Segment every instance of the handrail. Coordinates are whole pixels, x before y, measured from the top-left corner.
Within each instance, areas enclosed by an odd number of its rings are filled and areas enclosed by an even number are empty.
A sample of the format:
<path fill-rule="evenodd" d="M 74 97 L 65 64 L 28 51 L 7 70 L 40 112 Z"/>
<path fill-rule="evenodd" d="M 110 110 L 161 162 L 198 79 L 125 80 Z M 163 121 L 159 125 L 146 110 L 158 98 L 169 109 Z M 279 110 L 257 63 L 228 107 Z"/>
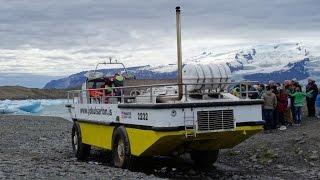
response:
<path fill-rule="evenodd" d="M 151 87 L 172 86 L 176 86 L 181 85 L 178 83 L 169 83 L 165 84 L 158 84 L 144 85 L 130 86 L 114 87 L 111 88 L 115 89 L 121 89 L 138 88 Z M 182 83 L 182 85 L 220 85 L 229 85 L 233 84 L 246 85 L 246 83 L 248 83 L 248 81 L 245 81 L 241 82 L 228 82 L 210 83 Z M 260 83 L 257 81 L 250 81 L 251 83 L 249 84 L 248 85 L 256 83 Z M 95 88 L 95 90 L 102 90 L 107 88 Z M 72 90 L 70 91 L 67 92 L 76 91 L 85 91 L 83 90 Z M 84 89 L 87 90 L 93 90 L 91 89 Z"/>
<path fill-rule="evenodd" d="M 145 103 L 149 102 L 150 103 L 154 103 L 155 101 L 154 97 L 155 95 L 153 90 L 157 87 L 167 87 L 178 86 L 179 84 L 180 83 L 169 83 L 165 84 L 160 84 L 144 85 L 130 86 L 116 87 L 112 87 L 113 93 L 117 89 L 121 91 L 121 95 L 119 96 L 114 95 L 108 96 L 105 95 L 106 88 L 87 89 L 83 90 L 74 90 L 68 91 L 68 100 L 70 100 L 70 93 L 72 96 L 73 103 L 75 103 L 75 97 L 81 98 L 83 102 L 83 98 L 87 98 L 91 103 L 94 100 L 98 101 L 101 103 L 105 103 L 107 97 L 108 98 L 118 98 L 120 99 L 120 103 L 126 103 L 125 100 L 127 98 L 134 98 L 138 97 L 143 98 L 149 98 L 149 101 L 143 102 Z M 243 81 L 241 82 L 230 82 L 208 83 L 191 83 L 185 84 L 187 83 L 180 84 L 180 85 L 184 86 L 184 92 L 185 93 L 181 94 L 185 96 L 185 101 L 188 101 L 188 97 L 191 95 L 207 95 L 212 94 L 212 93 L 202 90 L 198 92 L 192 93 L 194 92 L 188 92 L 187 90 L 189 85 L 197 85 L 201 84 L 202 85 L 220 85 L 220 87 L 215 90 L 220 89 L 221 85 L 236 84 L 240 86 L 245 85 L 245 92 L 244 90 L 243 92 L 241 87 L 239 93 L 241 97 L 243 97 L 243 93 L 246 93 L 245 98 L 248 99 L 249 97 L 249 93 L 253 93 L 258 91 L 255 91 L 249 90 L 249 85 L 256 83 L 258 83 L 258 81 Z M 135 89 L 140 93 L 144 91 L 144 93 L 148 93 L 144 95 L 124 95 L 124 90 L 126 90 L 127 89 Z M 92 97 L 90 95 L 90 91 L 93 91 L 91 90 L 100 91 L 101 91 L 102 96 Z M 177 98 L 178 94 L 172 94 L 160 95 L 158 94 L 155 96 L 160 97 L 166 97 L 171 98 L 169 97 L 173 97 Z M 83 96 L 82 92 L 84 92 L 89 93 L 85 96 L 87 97 L 82 97 Z M 217 92 L 218 94 L 226 90 L 226 89 L 221 90 L 223 91 Z M 138 89 L 140 88 L 147 88 L 146 92 L 145 89 Z M 172 99 L 172 101 L 176 102 L 176 100 Z"/>
<path fill-rule="evenodd" d="M 107 62 L 98 63 L 96 66 L 96 67 L 93 73 L 95 73 L 96 72 L 99 65 L 105 65 L 109 64 L 118 65 L 122 65 L 124 69 L 124 70 L 127 74 L 127 70 L 124 64 L 120 62 L 112 62 L 110 58 L 110 62 L 107 63 Z"/>

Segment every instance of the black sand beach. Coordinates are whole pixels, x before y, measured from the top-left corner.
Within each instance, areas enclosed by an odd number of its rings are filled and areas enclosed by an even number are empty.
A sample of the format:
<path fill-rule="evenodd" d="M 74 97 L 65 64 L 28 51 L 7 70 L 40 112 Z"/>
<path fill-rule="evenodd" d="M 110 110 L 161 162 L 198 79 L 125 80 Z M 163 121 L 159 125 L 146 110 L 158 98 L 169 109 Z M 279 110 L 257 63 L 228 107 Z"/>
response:
<path fill-rule="evenodd" d="M 320 164 L 319 157 L 320 137 L 319 133 L 320 125 L 320 121 L 313 118 L 305 119 L 301 127 L 291 127 L 284 131 L 276 130 L 268 133 L 263 132 L 255 136 L 234 148 L 222 151 L 220 156 L 214 167 L 208 170 L 200 170 L 192 168 L 192 162 L 187 158 L 156 158 L 145 160 L 139 166 L 135 172 L 112 167 L 108 153 L 95 149 L 87 162 L 81 162 L 76 160 L 73 155 L 70 140 L 71 122 L 60 118 L 32 116 L 0 116 L 0 179 L 111 179 L 145 179 L 168 178 L 234 179 L 320 179 Z"/>

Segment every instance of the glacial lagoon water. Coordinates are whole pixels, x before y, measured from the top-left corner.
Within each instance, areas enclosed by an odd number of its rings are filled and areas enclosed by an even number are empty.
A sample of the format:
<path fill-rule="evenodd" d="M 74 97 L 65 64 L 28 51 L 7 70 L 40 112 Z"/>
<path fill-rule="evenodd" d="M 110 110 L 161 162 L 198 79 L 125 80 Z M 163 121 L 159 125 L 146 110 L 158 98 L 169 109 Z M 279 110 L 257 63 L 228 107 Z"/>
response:
<path fill-rule="evenodd" d="M 30 99 L 28 100 L 6 100 L 0 101 L 0 114 L 4 114 L 23 115 L 29 115 L 46 116 L 50 116 L 61 117 L 65 119 L 70 120 L 70 116 L 65 105 L 69 101 L 66 99 L 57 99 L 53 100 L 43 99 Z"/>

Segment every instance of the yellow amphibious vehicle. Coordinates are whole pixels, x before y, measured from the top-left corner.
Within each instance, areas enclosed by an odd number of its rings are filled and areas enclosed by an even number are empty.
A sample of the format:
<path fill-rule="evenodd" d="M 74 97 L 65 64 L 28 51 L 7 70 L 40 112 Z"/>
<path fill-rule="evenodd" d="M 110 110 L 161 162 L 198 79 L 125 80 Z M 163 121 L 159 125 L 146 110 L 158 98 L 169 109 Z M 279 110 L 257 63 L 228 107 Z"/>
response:
<path fill-rule="evenodd" d="M 111 77 L 96 71 L 87 73 L 87 79 L 80 90 L 70 91 L 68 95 L 70 102 L 67 106 L 74 123 L 72 131 L 72 143 L 75 156 L 82 160 L 88 157 L 91 147 L 96 147 L 112 151 L 113 164 L 118 167 L 129 168 L 134 157 L 140 157 L 189 153 L 197 165 L 208 166 L 216 161 L 220 149 L 231 148 L 263 129 L 263 124 L 261 113 L 262 100 L 252 100 L 248 98 L 248 92 L 244 92 L 247 98 L 238 98 L 225 91 L 231 82 L 230 70 L 227 65 L 215 64 L 188 64 L 182 67 L 180 21 L 180 8 L 176 7 L 177 28 L 178 70 L 177 84 L 161 84 L 130 86 L 126 86 L 126 81 L 133 77 L 129 77 L 124 66 L 123 76 L 118 75 Z M 104 65 L 121 63 L 110 61 Z"/>

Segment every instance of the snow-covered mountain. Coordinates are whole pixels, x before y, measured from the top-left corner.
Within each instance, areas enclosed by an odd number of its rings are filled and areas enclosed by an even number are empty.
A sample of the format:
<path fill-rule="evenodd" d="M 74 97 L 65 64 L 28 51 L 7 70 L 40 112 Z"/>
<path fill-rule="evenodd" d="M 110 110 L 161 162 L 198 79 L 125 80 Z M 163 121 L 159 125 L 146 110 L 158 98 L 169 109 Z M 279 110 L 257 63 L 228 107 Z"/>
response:
<path fill-rule="evenodd" d="M 234 79 L 245 79 L 266 82 L 270 80 L 281 81 L 288 79 L 298 78 L 298 80 L 302 80 L 314 74 L 315 72 L 312 67 L 317 64 L 319 58 L 311 56 L 311 52 L 304 46 L 299 43 L 284 43 L 280 44 L 258 45 L 243 49 L 219 53 L 205 52 L 198 56 L 189 59 L 189 62 L 206 63 L 214 62 L 225 63 L 229 66 L 233 74 Z"/>
<path fill-rule="evenodd" d="M 153 67 L 146 65 L 147 66 L 130 67 L 126 69 L 132 74 L 134 74 L 137 79 L 171 79 L 175 78 L 177 74 L 176 69 L 170 70 L 164 70 L 168 68 L 170 69 L 172 65 L 165 66 Z M 44 89 L 61 89 L 79 87 L 86 79 L 84 75 L 89 71 L 82 71 L 82 72 L 70 75 L 70 76 L 61 79 L 55 80 L 53 80 L 47 83 L 44 87 Z M 115 68 L 111 69 L 103 69 L 97 70 L 104 73 L 105 74 L 113 75 L 118 72 L 122 71 L 123 69 L 118 68 Z"/>
<path fill-rule="evenodd" d="M 283 43 L 281 44 L 271 44 L 259 45 L 228 51 L 220 51 L 202 52 L 201 54 L 189 58 L 184 61 L 185 64 L 192 63 L 200 63 L 205 64 L 214 62 L 215 63 L 226 63 L 230 68 L 233 75 L 233 79 L 238 80 L 244 79 L 265 82 L 272 80 L 280 82 L 289 79 L 295 78 L 299 80 L 303 80 L 311 76 L 320 81 L 320 72 L 318 71 L 320 68 L 320 57 L 312 56 L 313 53 L 309 51 L 309 48 L 299 43 Z M 175 64 L 154 67 L 147 65 L 145 66 L 129 68 L 130 71 L 135 74 L 138 79 L 171 79 L 175 78 L 177 73 Z M 83 74 L 86 72 L 82 72 L 62 79 L 49 82 L 44 88 L 68 88 L 78 86 L 84 81 Z M 106 70 L 101 70 L 107 73 L 112 73 L 118 70 L 116 69 L 110 69 Z"/>

